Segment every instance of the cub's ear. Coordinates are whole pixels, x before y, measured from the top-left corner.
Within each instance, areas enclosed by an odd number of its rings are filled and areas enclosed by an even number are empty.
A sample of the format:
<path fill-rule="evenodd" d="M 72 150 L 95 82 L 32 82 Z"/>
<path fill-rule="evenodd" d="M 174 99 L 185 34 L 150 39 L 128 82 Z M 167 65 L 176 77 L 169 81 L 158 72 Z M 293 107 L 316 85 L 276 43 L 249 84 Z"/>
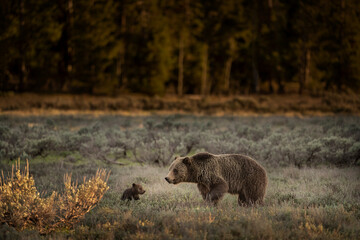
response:
<path fill-rule="evenodd" d="M 135 187 L 137 185 L 134 183 L 133 182 L 132 187 Z"/>
<path fill-rule="evenodd" d="M 180 156 L 175 156 L 174 159 L 175 160 Z"/>
<path fill-rule="evenodd" d="M 183 160 L 183 163 L 186 165 L 191 165 L 192 161 L 189 157 L 185 157 Z"/>

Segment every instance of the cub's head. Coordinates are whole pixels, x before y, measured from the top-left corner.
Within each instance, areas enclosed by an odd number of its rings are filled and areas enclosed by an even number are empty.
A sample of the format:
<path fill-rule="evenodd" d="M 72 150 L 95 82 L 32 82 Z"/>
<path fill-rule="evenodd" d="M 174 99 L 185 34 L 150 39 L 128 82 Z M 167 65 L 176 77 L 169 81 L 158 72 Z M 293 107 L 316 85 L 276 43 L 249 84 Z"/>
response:
<path fill-rule="evenodd" d="M 140 184 L 136 184 L 134 183 L 133 182 L 132 187 L 135 193 L 136 192 L 138 194 L 144 194 L 145 192 L 145 191 L 141 185 Z"/>
<path fill-rule="evenodd" d="M 169 168 L 169 172 L 165 178 L 166 181 L 171 184 L 177 184 L 181 182 L 185 182 L 189 181 L 190 174 L 189 169 L 189 167 L 191 163 L 191 159 L 188 157 L 176 157 L 174 161 L 172 163 Z"/>

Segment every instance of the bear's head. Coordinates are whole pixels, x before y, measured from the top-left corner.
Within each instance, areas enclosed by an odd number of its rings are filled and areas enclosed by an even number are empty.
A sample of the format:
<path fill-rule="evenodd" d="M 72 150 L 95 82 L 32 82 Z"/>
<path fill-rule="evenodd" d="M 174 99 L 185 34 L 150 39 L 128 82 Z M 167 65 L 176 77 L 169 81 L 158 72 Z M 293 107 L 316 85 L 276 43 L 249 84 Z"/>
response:
<path fill-rule="evenodd" d="M 188 157 L 176 157 L 174 161 L 172 163 L 169 168 L 169 172 L 165 179 L 168 183 L 173 184 L 177 184 L 183 182 L 189 182 L 191 175 L 190 171 L 191 159 Z"/>
<path fill-rule="evenodd" d="M 144 194 L 145 192 L 145 191 L 141 185 L 139 184 L 137 184 L 133 183 L 132 186 L 134 192 L 138 194 Z"/>

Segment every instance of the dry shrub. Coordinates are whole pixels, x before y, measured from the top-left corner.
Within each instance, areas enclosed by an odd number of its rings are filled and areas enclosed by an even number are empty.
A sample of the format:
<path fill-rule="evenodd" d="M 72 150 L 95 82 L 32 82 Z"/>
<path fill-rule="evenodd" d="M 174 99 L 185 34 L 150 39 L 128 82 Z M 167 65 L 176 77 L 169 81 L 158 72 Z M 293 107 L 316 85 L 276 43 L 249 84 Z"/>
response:
<path fill-rule="evenodd" d="M 20 171 L 20 160 L 15 165 L 15 175 L 13 165 L 11 176 L 5 178 L 3 172 L 0 181 L 0 224 L 6 223 L 19 231 L 26 229 L 36 229 L 42 234 L 46 234 L 59 229 L 70 229 L 77 222 L 98 203 L 109 188 L 107 182 L 109 175 L 105 170 L 98 170 L 95 176 L 91 177 L 87 182 L 84 177 L 84 183 L 80 185 L 71 182 L 71 174 L 65 175 L 64 179 L 65 189 L 63 194 L 58 194 L 57 192 L 53 192 L 50 197 L 42 198 L 36 188 L 33 177 L 29 175 L 29 166 L 28 162 L 23 172 Z"/>

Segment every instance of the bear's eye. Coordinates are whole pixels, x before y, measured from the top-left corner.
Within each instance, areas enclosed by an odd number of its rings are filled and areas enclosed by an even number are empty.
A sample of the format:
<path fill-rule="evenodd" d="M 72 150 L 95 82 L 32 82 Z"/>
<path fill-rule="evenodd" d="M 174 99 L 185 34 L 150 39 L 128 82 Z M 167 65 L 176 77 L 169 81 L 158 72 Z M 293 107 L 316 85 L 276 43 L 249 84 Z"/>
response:
<path fill-rule="evenodd" d="M 178 170 L 176 169 L 173 170 L 174 174 L 178 174 Z"/>

